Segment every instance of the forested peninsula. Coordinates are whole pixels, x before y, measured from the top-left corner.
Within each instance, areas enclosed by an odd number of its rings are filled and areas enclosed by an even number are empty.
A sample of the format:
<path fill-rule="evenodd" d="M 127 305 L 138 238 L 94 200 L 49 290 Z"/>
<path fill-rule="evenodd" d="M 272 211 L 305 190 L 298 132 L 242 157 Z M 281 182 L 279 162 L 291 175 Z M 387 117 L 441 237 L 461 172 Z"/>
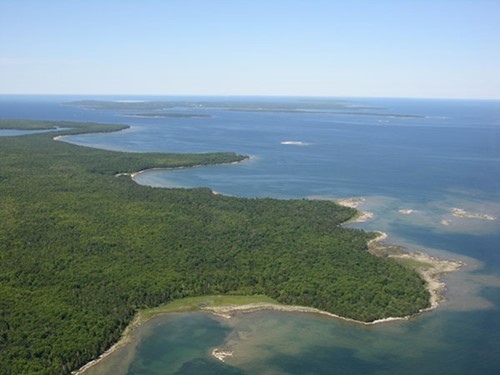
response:
<path fill-rule="evenodd" d="M 46 133 L 0 138 L 0 367 L 2 374 L 68 374 L 98 356 L 115 343 L 139 309 L 157 306 L 180 298 L 207 295 L 266 295 L 284 304 L 308 306 L 357 320 L 367 322 L 388 317 L 411 315 L 429 306 L 429 294 L 422 279 L 413 271 L 387 258 L 377 257 L 367 252 L 367 243 L 376 234 L 342 227 L 358 211 L 327 201 L 301 200 L 250 199 L 214 195 L 209 188 L 185 189 L 152 188 L 136 184 L 127 174 L 149 168 L 170 168 L 236 162 L 246 157 L 232 153 L 188 154 L 128 153 L 100 150 L 53 141 L 55 137 L 73 134 L 118 131 L 127 126 L 88 123 L 0 120 L 0 128 L 19 129 L 48 129 Z"/>

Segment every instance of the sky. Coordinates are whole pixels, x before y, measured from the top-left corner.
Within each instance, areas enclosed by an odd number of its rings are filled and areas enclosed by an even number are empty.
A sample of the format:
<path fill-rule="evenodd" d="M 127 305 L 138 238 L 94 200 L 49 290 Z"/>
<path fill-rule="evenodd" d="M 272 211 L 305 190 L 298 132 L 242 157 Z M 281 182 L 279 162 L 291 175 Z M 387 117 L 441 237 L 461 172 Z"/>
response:
<path fill-rule="evenodd" d="M 234 95 L 446 98 L 500 99 L 500 0 L 174 0 L 0 0 L 0 94 L 179 95 Z"/>

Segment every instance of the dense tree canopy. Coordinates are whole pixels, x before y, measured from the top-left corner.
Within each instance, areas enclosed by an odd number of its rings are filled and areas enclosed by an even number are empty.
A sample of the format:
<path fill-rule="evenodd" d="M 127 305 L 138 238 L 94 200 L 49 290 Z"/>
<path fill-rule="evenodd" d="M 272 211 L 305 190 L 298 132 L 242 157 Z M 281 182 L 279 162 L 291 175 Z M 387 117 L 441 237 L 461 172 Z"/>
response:
<path fill-rule="evenodd" d="M 53 136 L 86 132 L 115 131 L 125 127 L 110 125 L 2 120 L 0 128 L 54 129 L 46 133 L 13 137 L 0 137 L 0 368 L 4 374 L 55 374 L 68 373 L 96 357 L 114 343 L 139 308 L 155 306 L 178 298 L 208 294 L 265 294 L 283 303 L 312 306 L 354 319 L 369 321 L 390 316 L 405 316 L 428 306 L 428 293 L 418 275 L 390 260 L 373 256 L 366 251 L 366 243 L 374 234 L 341 227 L 357 211 L 325 201 L 258 199 L 247 199 L 215 195 L 208 189 L 167 189 L 139 186 L 124 174 L 152 167 L 174 167 L 239 161 L 245 157 L 231 153 L 195 154 L 124 153 L 99 150 L 53 141 Z"/>

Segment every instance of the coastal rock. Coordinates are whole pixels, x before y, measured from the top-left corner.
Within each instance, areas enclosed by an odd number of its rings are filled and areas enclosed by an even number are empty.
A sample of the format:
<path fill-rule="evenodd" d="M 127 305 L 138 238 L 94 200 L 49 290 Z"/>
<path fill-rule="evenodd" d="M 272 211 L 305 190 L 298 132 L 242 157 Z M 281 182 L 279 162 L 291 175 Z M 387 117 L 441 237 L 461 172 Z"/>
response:
<path fill-rule="evenodd" d="M 233 352 L 228 350 L 218 349 L 220 348 L 216 348 L 212 350 L 212 356 L 221 361 L 224 362 L 227 357 L 229 357 L 233 356 Z"/>
<path fill-rule="evenodd" d="M 484 220 L 496 220 L 497 218 L 491 215 L 476 213 L 471 213 L 459 208 L 452 208 L 452 210 L 453 216 L 461 218 L 470 218 Z"/>

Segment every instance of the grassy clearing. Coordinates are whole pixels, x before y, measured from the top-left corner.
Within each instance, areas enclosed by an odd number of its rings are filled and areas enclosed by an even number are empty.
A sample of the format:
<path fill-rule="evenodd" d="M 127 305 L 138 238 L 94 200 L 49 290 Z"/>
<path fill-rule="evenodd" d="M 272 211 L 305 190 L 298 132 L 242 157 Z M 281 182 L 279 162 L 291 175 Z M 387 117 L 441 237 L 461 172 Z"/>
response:
<path fill-rule="evenodd" d="M 214 296 L 204 296 L 184 298 L 153 308 L 142 310 L 138 313 L 142 321 L 150 319 L 155 316 L 161 314 L 177 312 L 187 312 L 200 310 L 204 307 L 214 307 L 238 305 L 244 305 L 263 302 L 279 304 L 276 300 L 263 295 L 243 296 L 221 295 L 216 295 Z"/>
<path fill-rule="evenodd" d="M 434 266 L 432 263 L 414 259 L 410 258 L 407 258 L 396 257 L 392 258 L 394 259 L 399 263 L 409 268 L 417 270 L 428 270 L 434 268 Z"/>

